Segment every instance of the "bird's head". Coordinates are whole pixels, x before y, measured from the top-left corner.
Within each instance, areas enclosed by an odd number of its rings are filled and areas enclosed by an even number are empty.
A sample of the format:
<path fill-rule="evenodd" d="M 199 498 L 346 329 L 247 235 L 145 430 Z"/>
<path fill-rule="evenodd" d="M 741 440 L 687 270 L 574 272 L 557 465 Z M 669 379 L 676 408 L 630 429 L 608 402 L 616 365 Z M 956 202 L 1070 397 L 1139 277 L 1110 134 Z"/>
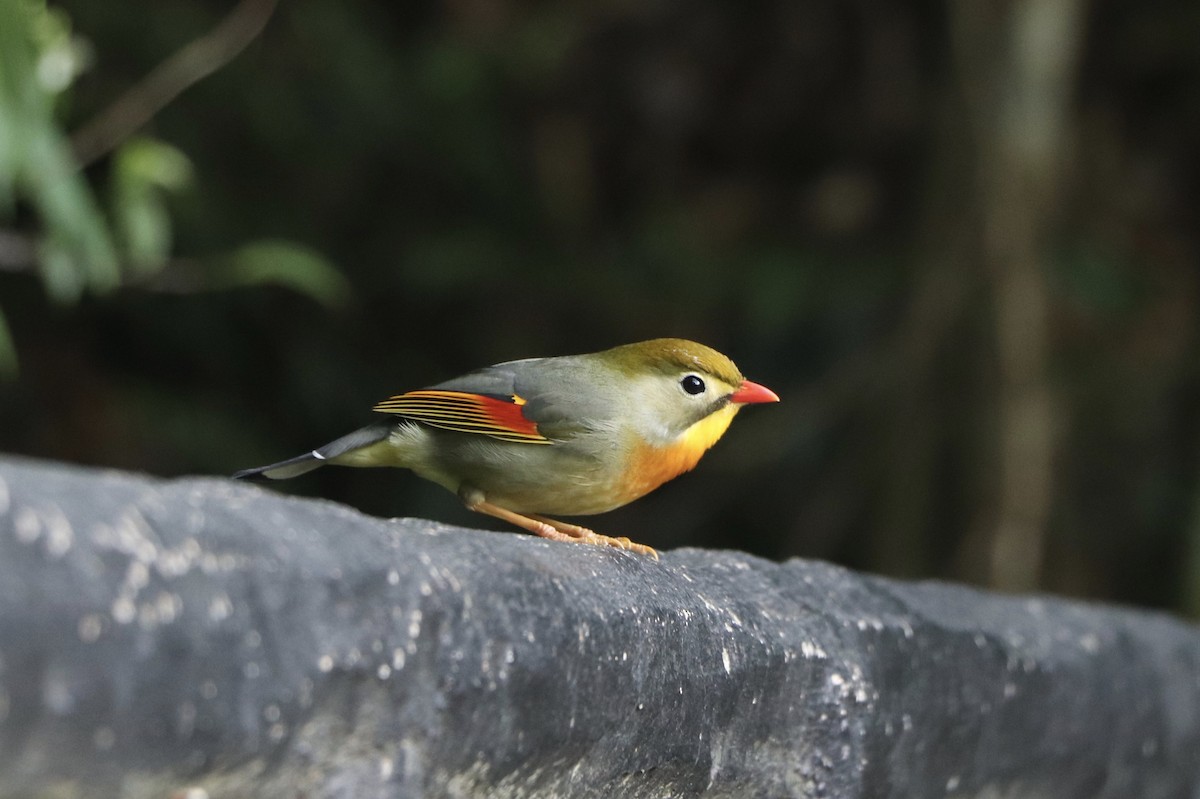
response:
<path fill-rule="evenodd" d="M 677 338 L 662 338 L 620 346 L 599 354 L 628 381 L 627 400 L 638 429 L 649 443 L 660 445 L 683 444 L 703 452 L 722 436 L 738 409 L 744 405 L 779 401 L 779 397 L 770 389 L 745 379 L 734 363 L 720 352 L 699 343 Z"/>

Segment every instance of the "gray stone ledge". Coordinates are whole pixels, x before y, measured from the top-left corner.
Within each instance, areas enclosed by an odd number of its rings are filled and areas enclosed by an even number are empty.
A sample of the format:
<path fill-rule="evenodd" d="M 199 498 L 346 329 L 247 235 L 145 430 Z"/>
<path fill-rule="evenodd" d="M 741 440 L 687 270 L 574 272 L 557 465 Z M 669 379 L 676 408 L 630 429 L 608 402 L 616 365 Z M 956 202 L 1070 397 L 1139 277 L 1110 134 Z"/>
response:
<path fill-rule="evenodd" d="M 951 585 L 884 580 L 813 562 L 772 563 L 734 552 L 667 551 L 660 562 L 612 550 L 544 542 L 525 535 L 468 531 L 414 519 L 377 520 L 329 502 L 295 499 L 221 479 L 162 480 L 11 458 L 0 460 L 0 797 L 165 797 L 195 787 L 217 797 L 1006 797 L 1200 798 L 1200 636 L 1196 628 L 1161 615 L 1043 598 L 1001 597 Z"/>

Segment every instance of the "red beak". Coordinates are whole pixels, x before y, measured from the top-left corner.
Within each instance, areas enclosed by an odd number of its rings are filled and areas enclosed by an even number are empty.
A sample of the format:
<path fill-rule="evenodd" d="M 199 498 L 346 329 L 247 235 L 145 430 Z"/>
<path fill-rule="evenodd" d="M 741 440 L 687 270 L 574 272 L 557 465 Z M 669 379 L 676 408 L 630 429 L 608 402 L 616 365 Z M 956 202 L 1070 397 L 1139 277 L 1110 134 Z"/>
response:
<path fill-rule="evenodd" d="M 740 386 L 730 397 L 730 402 L 744 404 L 774 402 L 778 402 L 779 398 L 777 394 L 764 386 L 744 379 Z"/>

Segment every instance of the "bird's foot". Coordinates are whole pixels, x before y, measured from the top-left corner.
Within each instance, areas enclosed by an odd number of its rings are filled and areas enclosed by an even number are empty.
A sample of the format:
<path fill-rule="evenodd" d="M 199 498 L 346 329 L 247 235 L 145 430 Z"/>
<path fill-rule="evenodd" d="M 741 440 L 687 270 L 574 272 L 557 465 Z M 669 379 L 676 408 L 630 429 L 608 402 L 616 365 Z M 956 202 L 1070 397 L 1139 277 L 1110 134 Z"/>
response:
<path fill-rule="evenodd" d="M 610 546 L 659 559 L 658 553 L 651 547 L 636 543 L 625 537 L 612 537 L 596 533 L 588 528 L 541 516 L 521 514 L 486 501 L 480 491 L 459 491 L 468 509 L 495 517 L 506 521 L 542 537 L 552 540 Z"/>
<path fill-rule="evenodd" d="M 597 533 L 589 528 L 541 516 L 533 515 L 533 519 L 550 527 L 559 534 L 565 534 L 575 541 L 599 545 L 614 547 L 659 559 L 658 553 L 651 547 L 634 542 L 626 537 L 612 537 Z"/>

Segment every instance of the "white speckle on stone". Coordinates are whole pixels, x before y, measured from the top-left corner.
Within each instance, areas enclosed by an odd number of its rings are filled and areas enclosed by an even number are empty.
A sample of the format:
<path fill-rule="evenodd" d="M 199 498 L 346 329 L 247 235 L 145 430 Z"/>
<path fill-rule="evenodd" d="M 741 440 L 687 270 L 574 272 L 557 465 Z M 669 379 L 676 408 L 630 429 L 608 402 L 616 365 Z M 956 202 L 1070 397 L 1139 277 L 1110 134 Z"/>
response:
<path fill-rule="evenodd" d="M 243 669 L 244 676 L 248 679 L 255 679 L 259 677 L 261 672 L 261 666 L 256 662 L 250 661 L 244 664 Z"/>
<path fill-rule="evenodd" d="M 731 656 L 727 648 L 722 648 L 721 656 L 722 658 L 722 663 L 724 670 L 728 675 L 732 672 Z"/>
<path fill-rule="evenodd" d="M 208 611 L 209 619 L 214 622 L 220 622 L 227 618 L 232 614 L 233 608 L 232 601 L 226 593 L 222 591 L 213 595 L 209 602 Z"/>
<path fill-rule="evenodd" d="M 271 724 L 279 721 L 281 717 L 281 710 L 277 704 L 272 703 L 267 705 L 262 712 L 264 720 Z"/>
<path fill-rule="evenodd" d="M 0 515 L 8 512 L 11 506 L 10 492 L 7 483 L 0 477 Z"/>
<path fill-rule="evenodd" d="M 149 581 L 149 569 L 145 562 L 138 560 L 134 560 L 129 563 L 126 573 L 125 585 L 135 594 L 147 585 Z"/>
<path fill-rule="evenodd" d="M 397 671 L 404 668 L 406 659 L 406 654 L 403 648 L 394 648 L 392 654 L 392 669 Z"/>
<path fill-rule="evenodd" d="M 408 634 L 411 639 L 416 639 L 420 634 L 420 629 L 423 616 L 421 609 L 413 609 L 410 615 L 408 629 Z"/>
<path fill-rule="evenodd" d="M 287 726 L 281 722 L 271 725 L 268 731 L 268 736 L 272 742 L 277 742 L 283 739 L 287 733 Z"/>
<path fill-rule="evenodd" d="M 18 541 L 25 544 L 32 544 L 40 537 L 42 530 L 41 520 L 37 512 L 32 508 L 27 506 L 19 508 L 14 517 L 14 530 Z"/>
<path fill-rule="evenodd" d="M 129 624 L 137 617 L 137 608 L 135 603 L 127 596 L 119 596 L 113 601 L 110 611 L 112 618 L 119 624 Z"/>
<path fill-rule="evenodd" d="M 827 653 L 815 641 L 805 640 L 800 642 L 800 651 L 802 656 L 806 659 L 823 659 L 827 657 Z"/>
<path fill-rule="evenodd" d="M 66 676 L 59 669 L 51 667 L 47 673 L 42 685 L 42 703 L 51 712 L 57 715 L 67 715 L 75 709 L 75 698 L 67 682 Z"/>
<path fill-rule="evenodd" d="M 387 577 L 387 581 L 389 585 L 398 585 L 400 581 L 400 575 L 398 571 L 394 569 L 389 570 Z"/>
<path fill-rule="evenodd" d="M 381 757 L 379 765 L 379 775 L 381 780 L 387 781 L 394 775 L 394 760 L 390 757 Z"/>
<path fill-rule="evenodd" d="M 183 548 L 162 551 L 155 564 L 157 571 L 164 577 L 170 579 L 184 574 L 190 569 L 191 558 Z"/>
<path fill-rule="evenodd" d="M 324 673 L 328 673 L 333 669 L 334 663 L 333 657 L 329 654 L 323 654 L 318 658 L 317 665 L 319 670 Z"/>
<path fill-rule="evenodd" d="M 115 548 L 130 555 L 135 559 L 143 564 L 153 562 L 157 554 L 157 547 L 152 539 L 153 531 L 138 507 L 131 506 L 113 528 L 116 538 Z"/>
<path fill-rule="evenodd" d="M 80 618 L 77 626 L 78 634 L 81 640 L 86 643 L 96 642 L 103 630 L 103 621 L 99 614 L 86 614 Z"/>
<path fill-rule="evenodd" d="M 176 594 L 166 591 L 160 591 L 156 597 L 154 602 L 159 621 L 164 624 L 169 624 L 175 621 L 182 610 L 182 599 Z"/>
<path fill-rule="evenodd" d="M 1090 654 L 1096 654 L 1100 649 L 1100 638 L 1094 633 L 1086 633 L 1079 639 L 1079 644 L 1082 649 Z"/>
<path fill-rule="evenodd" d="M 958 789 L 961 782 L 961 777 L 957 775 L 949 777 L 946 783 L 946 792 L 952 792 Z"/>
<path fill-rule="evenodd" d="M 75 535 L 70 522 L 60 509 L 54 508 L 46 514 L 45 529 L 46 537 L 45 544 L 47 554 L 53 558 L 59 558 L 65 555 L 71 548 L 74 543 Z"/>
<path fill-rule="evenodd" d="M 377 677 L 381 680 L 386 680 L 390 678 L 392 671 L 391 667 L 386 663 L 378 665 L 377 672 Z"/>

